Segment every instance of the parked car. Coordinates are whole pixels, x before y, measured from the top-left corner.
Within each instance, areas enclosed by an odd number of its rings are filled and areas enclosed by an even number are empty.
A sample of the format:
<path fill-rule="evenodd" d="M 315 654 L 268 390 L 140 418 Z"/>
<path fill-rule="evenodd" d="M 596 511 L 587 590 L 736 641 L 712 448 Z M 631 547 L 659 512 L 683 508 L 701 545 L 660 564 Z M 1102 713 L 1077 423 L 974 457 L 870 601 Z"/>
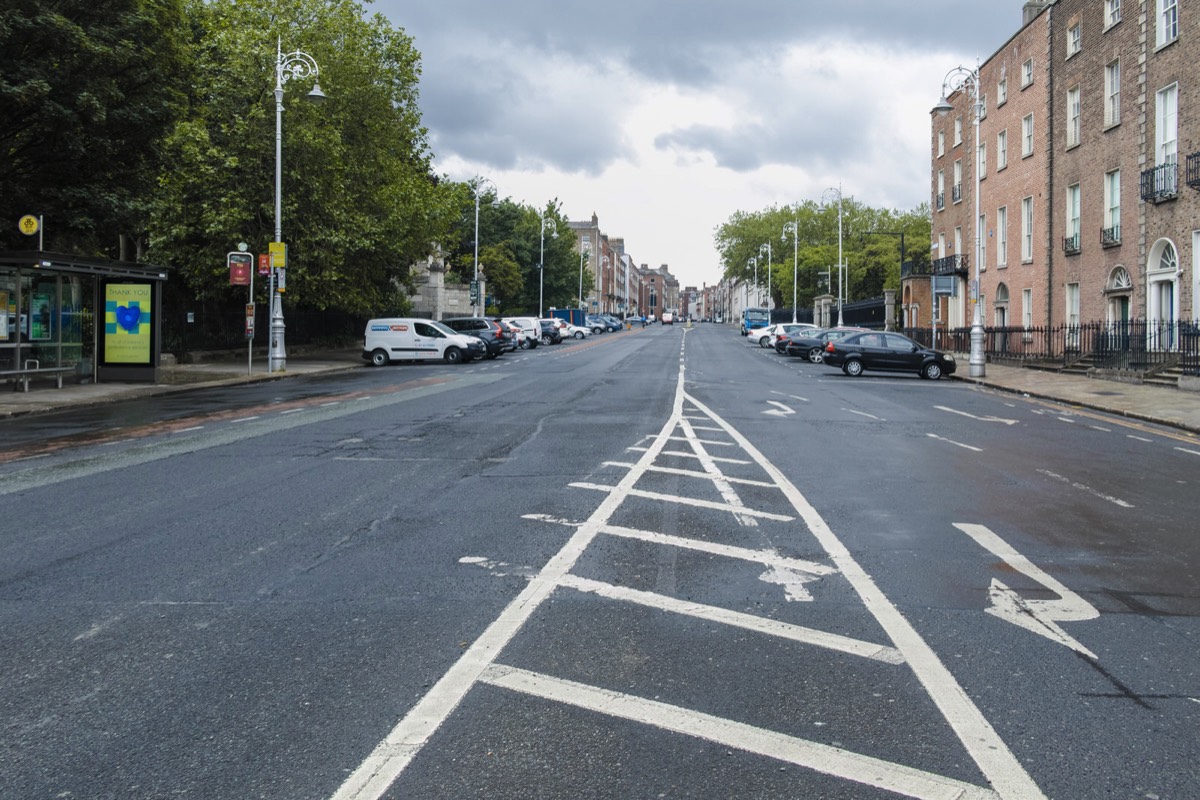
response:
<path fill-rule="evenodd" d="M 667 311 L 662 312 L 661 321 L 664 326 L 665 325 L 673 324 L 675 320 L 675 316 L 673 312 Z"/>
<path fill-rule="evenodd" d="M 759 346 L 766 348 L 773 348 L 780 336 L 786 333 L 792 333 L 802 331 L 811 331 L 815 333 L 821 329 L 817 326 L 809 323 L 778 323 L 757 331 Z"/>
<path fill-rule="evenodd" d="M 815 331 L 810 334 L 802 333 L 797 335 L 789 336 L 784 345 L 784 351 L 786 355 L 806 358 L 813 363 L 821 363 L 826 348 L 830 341 L 835 341 L 850 334 L 868 332 L 868 329 L 855 327 L 841 327 Z"/>
<path fill-rule="evenodd" d="M 585 322 L 593 334 L 600 334 L 612 330 L 611 324 L 605 319 L 599 315 L 590 314 L 586 316 Z"/>
<path fill-rule="evenodd" d="M 514 317 L 505 319 L 509 324 L 514 325 L 521 331 L 517 344 L 520 349 L 535 349 L 541 341 L 541 329 L 536 318 L 528 317 Z"/>
<path fill-rule="evenodd" d="M 368 321 L 365 331 L 362 357 L 376 366 L 383 366 L 393 361 L 443 360 L 449 363 L 465 362 L 484 357 L 486 353 L 485 344 L 476 337 L 463 335 L 435 321 L 411 318 L 381 318 Z"/>
<path fill-rule="evenodd" d="M 443 324 L 459 333 L 476 337 L 483 341 L 487 350 L 487 357 L 493 359 L 510 349 L 512 344 L 512 338 L 507 328 L 502 326 L 496 321 L 481 317 L 456 317 L 441 320 Z"/>
<path fill-rule="evenodd" d="M 914 371 L 923 378 L 933 380 L 955 372 L 956 362 L 952 355 L 926 347 L 907 337 L 897 333 L 873 331 L 846 336 L 839 340 L 829 342 L 824 353 L 823 360 L 827 365 L 841 368 L 847 376 L 858 377 L 866 370 L 897 371 Z"/>
<path fill-rule="evenodd" d="M 587 327 L 576 326 L 567 322 L 566 324 L 563 335 L 570 338 L 582 339 L 592 334 L 592 330 Z"/>
<path fill-rule="evenodd" d="M 554 319 L 547 318 L 543 318 L 538 320 L 541 331 L 541 343 L 548 346 L 552 344 L 557 344 L 562 342 L 562 333 Z"/>

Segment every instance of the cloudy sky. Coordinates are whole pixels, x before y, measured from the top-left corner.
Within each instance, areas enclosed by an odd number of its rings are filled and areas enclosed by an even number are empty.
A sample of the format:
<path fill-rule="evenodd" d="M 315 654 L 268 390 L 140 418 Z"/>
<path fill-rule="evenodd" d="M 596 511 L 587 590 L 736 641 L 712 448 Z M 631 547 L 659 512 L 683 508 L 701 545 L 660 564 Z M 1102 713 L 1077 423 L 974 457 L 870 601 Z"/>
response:
<path fill-rule="evenodd" d="M 413 36 L 422 55 L 421 104 L 438 171 L 458 181 L 481 175 L 495 182 L 501 196 L 536 206 L 557 197 L 570 220 L 597 218 L 604 233 L 625 239 L 626 250 L 638 264 L 668 265 L 684 286 L 718 282 L 722 267 L 713 244 L 713 232 L 734 213 L 821 199 L 826 189 L 840 185 L 844 196 L 873 206 L 909 209 L 929 199 L 929 113 L 949 69 L 989 57 L 1020 26 L 1023 0 L 612 0 L 605 2 L 526 0 L 378 0 L 370 7 Z"/>

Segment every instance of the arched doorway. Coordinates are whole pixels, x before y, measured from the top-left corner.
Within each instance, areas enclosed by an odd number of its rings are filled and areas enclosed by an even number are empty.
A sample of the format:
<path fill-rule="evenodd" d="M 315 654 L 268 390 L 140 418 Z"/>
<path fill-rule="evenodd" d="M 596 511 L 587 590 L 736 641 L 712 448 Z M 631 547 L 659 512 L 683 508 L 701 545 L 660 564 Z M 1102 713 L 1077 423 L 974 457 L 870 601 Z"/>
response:
<path fill-rule="evenodd" d="M 1169 239 L 1160 239 L 1151 248 L 1146 269 L 1147 346 L 1153 350 L 1167 350 L 1175 348 L 1179 311 L 1178 280 L 1181 274 L 1178 264 L 1178 254 L 1174 245 Z"/>
<path fill-rule="evenodd" d="M 994 303 L 994 325 L 997 331 L 997 345 L 999 352 L 1004 353 L 1008 351 L 1009 301 L 1009 291 L 1006 283 L 1002 282 L 997 285 Z"/>
<path fill-rule="evenodd" d="M 1107 304 L 1107 322 L 1111 325 L 1124 325 L 1129 322 L 1131 313 L 1133 285 L 1129 272 L 1125 267 L 1117 265 L 1110 273 L 1105 290 L 1108 299 Z"/>

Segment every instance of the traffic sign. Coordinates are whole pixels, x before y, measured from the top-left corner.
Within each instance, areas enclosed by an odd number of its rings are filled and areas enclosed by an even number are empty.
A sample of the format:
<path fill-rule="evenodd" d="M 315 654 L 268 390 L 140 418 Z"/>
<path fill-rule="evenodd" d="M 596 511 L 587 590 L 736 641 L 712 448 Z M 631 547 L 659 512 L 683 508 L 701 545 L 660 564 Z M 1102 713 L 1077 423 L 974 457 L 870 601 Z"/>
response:
<path fill-rule="evenodd" d="M 40 227 L 39 221 L 38 217 L 31 215 L 25 215 L 20 218 L 18 225 L 20 231 L 26 235 L 33 235 L 37 233 Z"/>
<path fill-rule="evenodd" d="M 253 261 L 251 254 L 242 252 L 229 252 L 227 256 L 227 263 L 229 270 L 231 285 L 251 285 L 251 269 Z"/>
<path fill-rule="evenodd" d="M 279 242 L 271 242 L 269 245 L 269 253 L 272 267 L 279 268 L 285 268 L 287 265 L 287 244 Z"/>

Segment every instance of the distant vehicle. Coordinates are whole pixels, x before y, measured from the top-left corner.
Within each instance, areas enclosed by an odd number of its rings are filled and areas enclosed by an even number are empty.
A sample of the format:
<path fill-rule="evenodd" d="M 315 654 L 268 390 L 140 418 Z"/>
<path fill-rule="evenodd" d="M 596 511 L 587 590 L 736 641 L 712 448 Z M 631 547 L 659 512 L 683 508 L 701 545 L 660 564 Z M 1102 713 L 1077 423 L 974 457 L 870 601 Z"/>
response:
<path fill-rule="evenodd" d="M 786 355 L 806 358 L 813 363 L 821 363 L 825 349 L 830 342 L 842 338 L 851 334 L 868 332 L 868 329 L 855 327 L 843 327 L 818 330 L 794 334 L 788 337 L 783 350 Z"/>
<path fill-rule="evenodd" d="M 923 379 L 935 380 L 955 372 L 956 362 L 952 355 L 928 348 L 900 334 L 874 331 L 854 334 L 828 344 L 823 356 L 824 364 L 835 367 L 840 367 L 847 376 L 858 377 L 866 370 L 897 371 L 914 371 Z"/>
<path fill-rule="evenodd" d="M 493 359 L 512 348 L 513 342 L 512 337 L 506 325 L 502 327 L 500 323 L 483 317 L 454 317 L 440 320 L 445 326 L 465 335 L 474 336 L 483 341 L 487 350 L 487 357 Z"/>
<path fill-rule="evenodd" d="M 513 317 L 511 318 L 505 318 L 505 321 L 518 327 L 521 331 L 521 336 L 518 341 L 518 346 L 522 349 L 535 349 L 541 340 L 541 333 L 540 326 L 536 318 L 528 317 Z"/>
<path fill-rule="evenodd" d="M 557 325 L 555 320 L 548 318 L 538 319 L 539 326 L 541 330 L 541 344 L 548 346 L 554 344 L 558 344 L 562 342 L 562 335 Z"/>
<path fill-rule="evenodd" d="M 663 325 L 669 325 L 674 323 L 675 319 L 674 313 L 669 311 L 663 311 L 661 321 Z"/>
<path fill-rule="evenodd" d="M 742 336 L 748 336 L 752 331 L 767 327 L 770 323 L 770 314 L 768 309 L 757 307 L 743 309 L 740 330 Z"/>
<path fill-rule="evenodd" d="M 486 356 L 486 348 L 481 340 L 472 336 L 463 335 L 435 321 L 411 318 L 382 318 L 369 320 L 366 324 L 362 357 L 375 366 L 384 366 L 394 361 L 443 360 L 448 363 L 466 362 Z"/>
<path fill-rule="evenodd" d="M 780 335 L 808 330 L 815 332 L 819 330 L 818 326 L 807 323 L 779 323 L 762 329 L 758 332 L 759 336 L 758 341 L 760 346 L 764 348 L 774 348 Z"/>

